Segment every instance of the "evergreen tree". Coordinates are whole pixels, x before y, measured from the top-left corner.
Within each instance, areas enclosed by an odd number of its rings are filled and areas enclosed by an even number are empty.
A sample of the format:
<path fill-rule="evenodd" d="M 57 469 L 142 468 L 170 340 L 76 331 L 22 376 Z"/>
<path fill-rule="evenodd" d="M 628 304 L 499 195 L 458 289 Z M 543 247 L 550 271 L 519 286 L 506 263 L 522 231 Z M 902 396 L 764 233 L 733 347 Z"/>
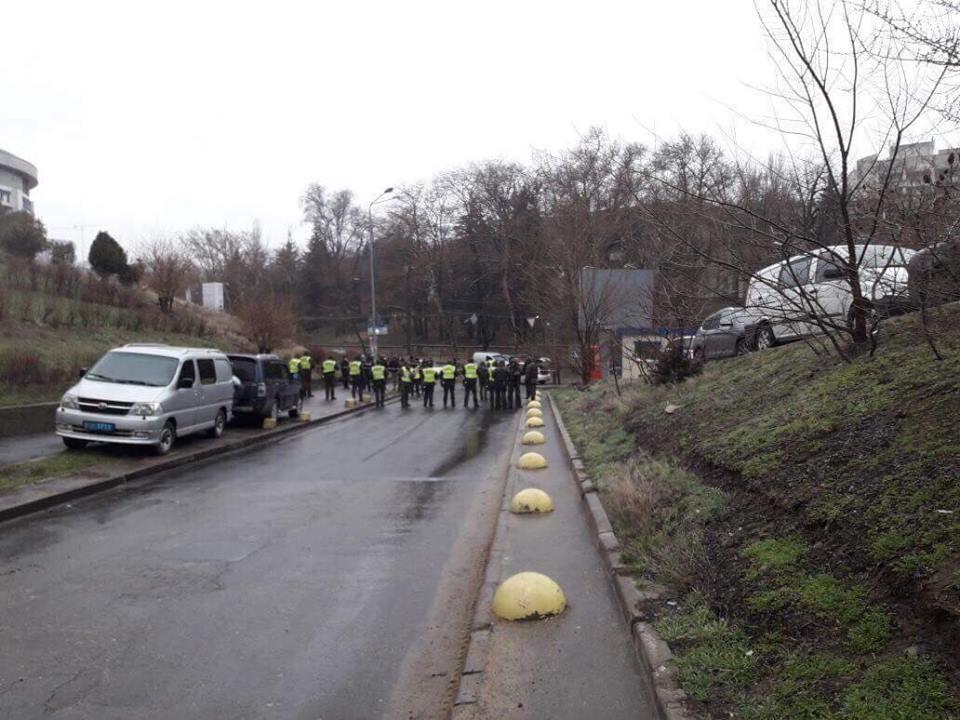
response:
<path fill-rule="evenodd" d="M 112 275 L 119 275 L 125 272 L 128 264 L 126 253 L 116 240 L 104 231 L 100 231 L 96 236 L 89 251 L 88 260 L 94 271 L 103 278 Z"/>

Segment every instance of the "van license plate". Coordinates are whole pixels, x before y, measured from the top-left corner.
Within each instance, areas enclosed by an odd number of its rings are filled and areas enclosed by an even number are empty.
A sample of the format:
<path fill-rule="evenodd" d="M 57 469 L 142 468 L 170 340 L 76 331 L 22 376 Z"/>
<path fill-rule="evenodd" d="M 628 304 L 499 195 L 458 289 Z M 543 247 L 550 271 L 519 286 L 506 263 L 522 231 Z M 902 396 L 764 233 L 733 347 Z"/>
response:
<path fill-rule="evenodd" d="M 85 430 L 92 432 L 115 432 L 115 424 L 111 423 L 84 421 L 83 426 Z"/>

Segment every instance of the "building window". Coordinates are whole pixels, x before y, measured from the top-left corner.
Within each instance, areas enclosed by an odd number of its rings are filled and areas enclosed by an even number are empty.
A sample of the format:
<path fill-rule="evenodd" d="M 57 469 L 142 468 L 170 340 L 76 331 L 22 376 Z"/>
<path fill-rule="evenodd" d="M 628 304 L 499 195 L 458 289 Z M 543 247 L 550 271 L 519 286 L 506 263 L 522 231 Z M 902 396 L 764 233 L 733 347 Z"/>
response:
<path fill-rule="evenodd" d="M 21 195 L 21 209 L 32 214 L 33 212 L 33 205 L 32 201 L 29 197 L 25 195 Z"/>
<path fill-rule="evenodd" d="M 7 207 L 12 207 L 12 191 L 6 189 L 0 188 L 0 205 L 3 205 Z"/>

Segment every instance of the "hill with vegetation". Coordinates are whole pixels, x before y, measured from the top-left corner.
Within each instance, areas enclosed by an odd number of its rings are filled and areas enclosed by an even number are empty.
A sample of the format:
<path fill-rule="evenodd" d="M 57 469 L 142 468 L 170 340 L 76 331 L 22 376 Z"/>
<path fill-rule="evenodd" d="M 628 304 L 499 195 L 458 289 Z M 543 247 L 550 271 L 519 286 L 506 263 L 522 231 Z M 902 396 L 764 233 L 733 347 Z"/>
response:
<path fill-rule="evenodd" d="M 960 436 L 960 307 L 950 306 L 941 315 L 935 355 L 916 315 L 886 323 L 876 354 L 844 362 L 799 344 L 707 365 L 702 374 L 675 386 L 627 385 L 619 392 L 610 384 L 556 393 L 574 438 L 596 480 L 626 548 L 624 557 L 640 583 L 669 586 L 673 604 L 652 603 L 649 610 L 676 654 L 681 681 L 699 717 L 938 720 L 960 717 Z"/>
<path fill-rule="evenodd" d="M 168 313 L 160 310 L 155 295 L 138 287 L 125 287 L 113 281 L 99 281 L 71 266 L 39 265 L 30 272 L 14 275 L 16 266 L 0 264 L 0 271 L 5 281 L 0 287 L 0 406 L 58 399 L 64 390 L 75 381 L 81 367 L 88 367 L 108 349 L 130 342 L 164 342 L 168 344 L 217 347 L 227 350 L 254 350 L 239 321 L 229 315 L 207 311 L 201 307 L 178 301 Z"/>

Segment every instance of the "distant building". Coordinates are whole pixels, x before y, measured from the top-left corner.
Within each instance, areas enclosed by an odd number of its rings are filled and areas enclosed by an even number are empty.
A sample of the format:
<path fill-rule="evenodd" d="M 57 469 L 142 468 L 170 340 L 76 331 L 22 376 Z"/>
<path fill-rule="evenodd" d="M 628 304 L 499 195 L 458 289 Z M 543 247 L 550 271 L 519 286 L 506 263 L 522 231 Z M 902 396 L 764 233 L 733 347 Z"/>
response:
<path fill-rule="evenodd" d="M 937 151 L 935 145 L 935 140 L 928 141 L 890 146 L 888 158 L 882 160 L 878 154 L 867 156 L 858 160 L 853 176 L 855 181 L 864 180 L 867 187 L 880 188 L 889 172 L 890 186 L 903 194 L 933 185 L 960 185 L 960 148 L 949 148 Z"/>
<path fill-rule="evenodd" d="M 225 310 L 225 287 L 223 282 L 207 282 L 188 288 L 186 292 L 186 301 L 196 304 L 199 304 L 208 309 L 221 312 Z"/>
<path fill-rule="evenodd" d="M 30 197 L 30 191 L 37 186 L 38 182 L 37 168 L 30 163 L 5 151 L 0 148 L 0 205 L 11 211 L 19 211 L 34 212 L 33 202 Z"/>

